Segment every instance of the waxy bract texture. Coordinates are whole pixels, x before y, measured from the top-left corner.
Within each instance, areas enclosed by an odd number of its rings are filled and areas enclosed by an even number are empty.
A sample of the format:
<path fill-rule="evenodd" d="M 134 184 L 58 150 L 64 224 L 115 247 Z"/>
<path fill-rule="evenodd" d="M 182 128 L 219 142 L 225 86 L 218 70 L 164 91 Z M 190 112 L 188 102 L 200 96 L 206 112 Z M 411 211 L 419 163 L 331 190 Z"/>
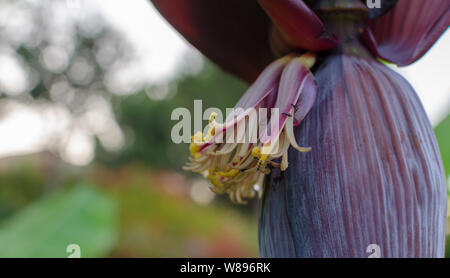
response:
<path fill-rule="evenodd" d="M 326 31 L 322 22 L 305 3 L 315 3 L 319 0 L 307 1 L 295 0 L 157 0 L 150 0 L 161 13 L 184 37 L 204 54 L 227 71 L 250 83 L 254 81 L 264 68 L 272 62 L 275 58 L 271 48 L 270 35 L 274 25 L 279 27 L 285 38 L 293 44 L 293 50 L 306 50 L 310 51 L 325 50 L 333 47 L 338 38 Z M 385 15 L 380 17 L 367 20 L 367 27 L 364 34 L 364 40 L 371 51 L 379 57 L 402 66 L 410 64 L 420 58 L 436 41 L 448 27 L 450 23 L 450 0 L 381 0 L 382 6 L 391 6 L 395 4 L 394 8 Z M 296 25 L 293 21 L 296 17 L 298 21 Z M 328 0 L 331 4 L 337 0 Z M 384 8 L 379 10 L 385 12 Z M 288 14 L 283 16 L 283 12 Z"/>
<path fill-rule="evenodd" d="M 274 60 L 269 43 L 269 31 L 270 21 L 256 0 L 151 0 L 155 6 L 184 37 L 209 58 L 226 70 L 249 82 L 253 82 L 265 67 Z"/>
<path fill-rule="evenodd" d="M 309 51 L 317 53 L 317 67 L 311 68 L 318 86 L 316 103 L 296 129 L 295 136 L 300 146 L 311 147 L 311 151 L 302 153 L 292 148 L 282 161 L 282 171 L 276 167 L 266 179 L 259 230 L 260 255 L 266 257 L 369 257 L 371 250 L 367 248 L 374 244 L 380 246 L 380 257 L 440 257 L 444 255 L 446 209 L 445 177 L 439 152 L 431 125 L 415 92 L 406 80 L 374 58 L 378 57 L 400 65 L 409 65 L 424 55 L 448 27 L 450 22 L 450 0 L 382 0 L 384 8 L 375 12 L 368 9 L 362 0 L 151 0 L 161 12 L 195 47 L 226 70 L 249 82 L 253 82 L 262 70 L 279 56 L 292 52 L 299 54 Z"/>
<path fill-rule="evenodd" d="M 368 22 L 368 26 L 364 34 L 364 39 L 370 50 L 379 57 L 401 66 L 409 65 L 424 55 L 429 49 L 447 29 L 450 23 L 450 0 L 399 0 L 395 7 L 385 15 L 377 19 Z"/>
<path fill-rule="evenodd" d="M 282 174 L 274 172 L 267 181 L 263 201 L 259 235 L 260 255 L 264 257 L 368 257 L 367 247 L 372 244 L 380 245 L 381 257 L 443 257 L 444 251 L 446 208 L 446 192 L 444 175 L 439 152 L 430 123 L 414 90 L 401 76 L 374 60 L 368 61 L 361 58 L 338 55 L 329 58 L 316 73 L 318 91 L 316 104 L 296 131 L 295 135 L 300 145 L 312 147 L 311 152 L 299 154 L 294 150 L 290 149 L 290 167 Z"/>

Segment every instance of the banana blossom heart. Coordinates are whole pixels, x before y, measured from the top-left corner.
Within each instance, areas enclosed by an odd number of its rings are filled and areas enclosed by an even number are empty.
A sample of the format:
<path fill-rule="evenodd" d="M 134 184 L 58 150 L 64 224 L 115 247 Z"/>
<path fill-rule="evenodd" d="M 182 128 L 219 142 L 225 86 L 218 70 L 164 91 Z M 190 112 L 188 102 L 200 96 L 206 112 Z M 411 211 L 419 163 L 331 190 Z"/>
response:
<path fill-rule="evenodd" d="M 322 0 L 279 0 L 275 1 L 269 0 L 247 1 L 235 0 L 150 0 L 160 12 L 188 41 L 225 70 L 251 83 L 255 80 L 265 67 L 274 60 L 274 37 L 282 37 L 291 42 L 290 50 L 322 51 L 331 49 L 338 44 L 339 39 L 327 31 L 322 21 L 312 9 L 321 5 Z M 450 23 L 450 0 L 401 0 L 395 1 L 381 0 L 382 7 L 387 3 L 390 7 L 394 1 L 396 5 L 384 15 L 377 18 L 367 19 L 362 37 L 375 56 L 399 65 L 408 65 L 422 57 L 448 27 Z M 278 36 L 273 35 L 274 26 L 276 26 Z M 331 4 L 340 1 L 330 0 Z"/>
<path fill-rule="evenodd" d="M 186 168 L 208 176 L 216 193 L 228 193 L 232 200 L 241 202 L 263 192 L 259 232 L 260 255 L 264 257 L 367 257 L 371 246 L 377 246 L 381 257 L 442 257 L 444 253 L 447 194 L 442 163 L 432 127 L 414 90 L 406 80 L 379 61 L 383 60 L 401 66 L 409 65 L 422 57 L 448 28 L 450 21 L 450 0 L 379 0 L 380 9 L 369 9 L 366 0 L 152 0 L 157 9 L 186 39 L 225 70 L 248 82 L 253 84 L 236 106 L 240 110 L 222 124 L 217 123 L 212 115 L 208 134 L 196 134 L 190 147 L 192 157 Z M 255 124 L 248 110 L 279 109 L 280 115 L 272 113 L 267 125 Z M 220 138 L 241 139 L 240 135 L 257 130 L 262 131 L 252 142 L 223 143 Z M 265 186 L 253 187 L 263 179 Z"/>

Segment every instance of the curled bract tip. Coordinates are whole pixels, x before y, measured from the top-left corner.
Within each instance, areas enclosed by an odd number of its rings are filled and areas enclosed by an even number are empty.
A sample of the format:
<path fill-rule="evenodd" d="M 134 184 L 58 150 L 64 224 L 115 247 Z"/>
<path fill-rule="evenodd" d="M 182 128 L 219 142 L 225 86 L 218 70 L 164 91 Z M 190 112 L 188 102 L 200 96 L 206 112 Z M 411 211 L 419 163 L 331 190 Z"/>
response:
<path fill-rule="evenodd" d="M 219 194 L 228 194 L 232 200 L 244 204 L 246 199 L 262 194 L 262 182 L 265 175 L 270 173 L 272 168 L 279 167 L 284 171 L 288 166 L 287 152 L 290 145 L 302 152 L 306 152 L 312 149 L 298 146 L 293 133 L 294 126 L 300 122 L 312 107 L 316 96 L 316 89 L 313 75 L 309 69 L 315 62 L 315 55 L 307 53 L 298 57 L 291 55 L 281 58 L 269 65 L 239 101 L 232 113 L 228 115 L 224 123 L 217 123 L 215 112 L 210 115 L 209 128 L 206 134 L 199 132 L 194 135 L 190 147 L 191 157 L 184 169 L 203 174 L 211 183 L 213 191 Z M 266 122 L 261 121 L 264 112 L 270 112 Z"/>

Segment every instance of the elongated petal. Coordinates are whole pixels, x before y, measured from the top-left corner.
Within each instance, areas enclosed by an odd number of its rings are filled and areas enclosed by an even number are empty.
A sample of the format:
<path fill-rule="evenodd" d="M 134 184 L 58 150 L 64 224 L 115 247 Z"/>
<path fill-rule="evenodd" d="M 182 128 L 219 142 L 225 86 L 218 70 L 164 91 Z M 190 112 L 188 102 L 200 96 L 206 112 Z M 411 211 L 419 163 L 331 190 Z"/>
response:
<path fill-rule="evenodd" d="M 263 106 L 271 103 L 273 101 L 264 101 L 268 98 L 277 95 L 281 75 L 286 65 L 292 58 L 288 56 L 279 59 L 273 62 L 259 75 L 257 79 L 244 94 L 235 106 L 235 108 L 230 115 L 227 116 L 225 123 L 218 128 L 216 128 L 215 137 L 223 136 L 222 133 L 227 129 L 235 125 L 241 121 L 254 109 L 261 107 L 268 108 L 273 108 L 270 106 Z M 214 137 L 211 141 L 214 141 Z"/>
<path fill-rule="evenodd" d="M 279 59 L 272 63 L 259 75 L 257 79 L 254 83 L 246 92 L 237 103 L 235 106 L 237 108 L 247 109 L 253 107 L 257 107 L 260 102 L 271 92 L 275 95 L 277 94 L 272 91 L 278 90 L 278 85 L 280 81 L 281 75 L 288 62 L 292 59 L 288 56 Z"/>
<path fill-rule="evenodd" d="M 309 153 L 300 153 L 292 149 L 289 153 L 289 167 L 282 176 L 274 171 L 265 186 L 259 233 L 260 256 L 265 257 L 367 257 L 374 251 L 367 252 L 368 246 L 374 244 L 380 246 L 380 257 L 443 257 L 444 251 L 446 212 L 446 193 L 445 178 L 438 147 L 431 126 L 421 103 L 411 86 L 399 75 L 376 61 L 369 62 L 355 57 L 332 56 L 315 75 L 318 85 L 318 98 L 314 107 L 295 132 L 299 144 L 313 147 Z"/>
<path fill-rule="evenodd" d="M 271 171 L 265 167 L 269 164 L 274 165 L 270 160 L 261 167 L 253 156 L 253 146 L 259 144 L 258 130 L 260 121 L 258 113 L 260 108 L 272 108 L 265 105 L 272 105 L 277 94 L 280 80 L 285 67 L 294 57 L 289 55 L 273 62 L 262 72 L 255 82 L 242 97 L 224 123 L 215 123 L 215 113 L 211 113 L 209 129 L 206 135 L 200 132 L 193 136 L 190 148 L 191 156 L 184 169 L 202 174 L 210 180 L 214 192 L 221 194 L 227 193 L 232 201 L 245 204 L 245 199 L 256 196 L 254 185 L 259 182 L 258 196 L 262 190 L 262 177 Z M 287 166 L 286 158 L 283 165 L 285 170 Z M 284 151 L 286 153 L 288 146 L 287 144 Z"/>
<path fill-rule="evenodd" d="M 271 114 L 270 123 L 263 129 L 263 133 L 260 136 L 260 148 L 255 146 L 254 156 L 259 159 L 257 169 L 265 171 L 267 165 L 272 163 L 275 159 L 282 157 L 280 167 L 282 171 L 286 170 L 288 166 L 288 157 L 287 152 L 290 146 L 296 149 L 300 152 L 308 152 L 311 148 L 300 147 L 297 143 L 295 139 L 293 130 L 296 111 L 300 107 L 308 110 L 301 113 L 307 114 L 311 108 L 315 99 L 316 89 L 313 76 L 309 69 L 314 65 L 316 58 L 314 54 L 307 53 L 299 57 L 292 59 L 283 71 L 281 78 L 276 101 L 274 107 L 275 111 Z M 306 102 L 299 104 L 299 98 L 304 92 L 305 88 L 312 91 L 307 92 Z M 312 104 L 308 102 L 312 100 Z"/>
<path fill-rule="evenodd" d="M 305 49 L 311 51 L 321 51 L 333 48 L 337 43 L 337 38 L 326 33 L 322 22 L 310 8 L 301 0 L 257 0 L 261 5 L 288 42 L 301 49 Z"/>
<path fill-rule="evenodd" d="M 300 96 L 303 92 L 303 88 L 306 80 L 310 79 L 315 80 L 311 72 L 299 58 L 297 58 L 290 62 L 285 68 L 281 77 L 279 91 L 276 102 L 274 107 L 280 109 L 280 113 L 282 114 L 282 119 L 286 119 L 287 115 L 297 103 Z"/>
<path fill-rule="evenodd" d="M 315 56 L 308 54 L 306 54 L 298 58 L 295 58 L 285 67 L 281 76 L 280 84 L 274 108 L 279 109 L 279 117 L 275 117 L 271 118 L 271 122 L 268 126 L 271 130 L 269 138 L 263 138 L 264 143 L 272 141 L 280 132 L 284 127 L 287 119 L 295 117 L 297 122 L 301 121 L 310 110 L 314 103 L 316 95 L 316 87 L 314 77 L 309 69 L 315 62 Z M 274 123 L 274 121 L 278 121 L 278 123 Z"/>
<path fill-rule="evenodd" d="M 399 0 L 395 7 L 385 15 L 375 20 L 369 22 L 363 36 L 366 43 L 373 53 L 379 57 L 401 66 L 409 65 L 422 57 L 444 32 L 448 27 L 450 23 L 450 1 L 446 0 Z"/>
<path fill-rule="evenodd" d="M 302 89 L 302 94 L 300 95 L 296 105 L 296 111 L 294 115 L 295 125 L 299 125 L 306 116 L 312 108 L 316 100 L 317 88 L 315 79 L 312 74 L 307 76 L 304 81 Z"/>
<path fill-rule="evenodd" d="M 249 82 L 254 81 L 258 75 L 273 59 L 269 43 L 269 31 L 270 21 L 256 1 L 237 0 L 152 0 L 153 4 L 170 23 L 191 43 L 209 58 L 226 70 Z"/>

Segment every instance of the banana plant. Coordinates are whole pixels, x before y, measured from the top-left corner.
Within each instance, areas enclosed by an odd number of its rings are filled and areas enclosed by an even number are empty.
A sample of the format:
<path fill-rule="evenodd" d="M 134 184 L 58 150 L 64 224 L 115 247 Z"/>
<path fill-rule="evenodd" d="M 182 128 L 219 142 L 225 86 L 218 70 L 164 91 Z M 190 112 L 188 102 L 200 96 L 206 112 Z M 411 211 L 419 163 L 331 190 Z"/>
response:
<path fill-rule="evenodd" d="M 236 105 L 238 111 L 219 124 L 212 113 L 208 132 L 194 134 L 190 147 L 191 157 L 185 169 L 200 173 L 210 180 L 212 190 L 220 194 L 228 194 L 233 201 L 242 202 L 257 195 L 262 196 L 259 235 L 260 257 L 368 257 L 374 249 L 378 257 L 444 257 L 447 196 L 442 162 L 431 124 L 415 91 L 405 79 L 385 64 L 391 63 L 404 67 L 421 58 L 447 29 L 450 23 L 450 0 L 376 0 L 151 0 L 156 8 L 189 42 L 226 71 L 252 84 Z M 270 114 L 266 125 L 249 120 L 251 111 L 264 109 L 280 112 Z M 253 141 L 223 140 L 255 129 L 260 131 Z"/>

